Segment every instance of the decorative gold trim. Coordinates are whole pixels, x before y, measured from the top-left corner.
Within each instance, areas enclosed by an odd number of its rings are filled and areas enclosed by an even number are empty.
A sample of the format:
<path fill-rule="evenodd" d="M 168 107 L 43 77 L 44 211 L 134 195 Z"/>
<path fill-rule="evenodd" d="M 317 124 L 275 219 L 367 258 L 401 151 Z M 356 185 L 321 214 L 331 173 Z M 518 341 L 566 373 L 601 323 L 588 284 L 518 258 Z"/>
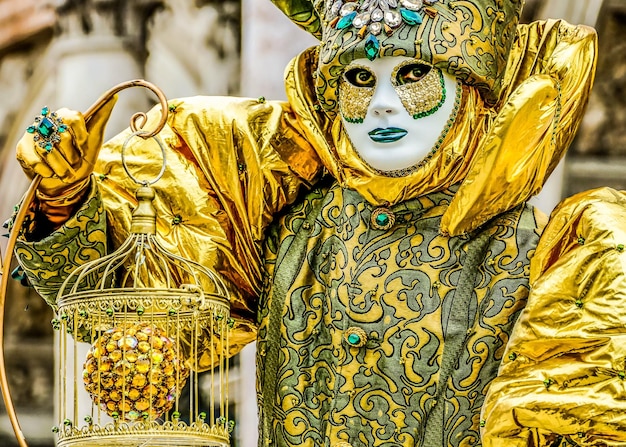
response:
<path fill-rule="evenodd" d="M 189 425 L 181 421 L 177 423 L 170 421 L 160 424 L 156 422 L 120 423 L 111 423 L 101 426 L 95 424 L 78 428 L 69 427 L 60 431 L 56 447 L 128 447 L 140 445 L 154 446 L 152 445 L 179 447 L 197 447 L 209 445 L 213 446 L 226 447 L 230 445 L 228 432 L 224 426 L 218 425 L 211 426 L 205 423 L 194 422 Z"/>
<path fill-rule="evenodd" d="M 392 81 L 394 88 L 407 112 L 415 119 L 419 119 L 433 114 L 442 106 L 446 98 L 446 93 L 445 82 L 441 70 L 432 66 L 428 73 L 418 81 L 405 84 L 398 84 L 396 79 L 397 73 L 392 77 Z M 400 65 L 398 69 L 411 64 L 416 62 L 406 61 Z"/>

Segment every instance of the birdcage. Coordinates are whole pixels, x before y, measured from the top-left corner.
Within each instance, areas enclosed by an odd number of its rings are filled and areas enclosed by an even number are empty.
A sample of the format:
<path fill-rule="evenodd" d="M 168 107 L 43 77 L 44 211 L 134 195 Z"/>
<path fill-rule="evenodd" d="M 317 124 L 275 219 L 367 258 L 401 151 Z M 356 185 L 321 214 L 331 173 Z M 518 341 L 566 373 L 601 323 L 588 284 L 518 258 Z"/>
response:
<path fill-rule="evenodd" d="M 232 325 L 227 288 L 218 276 L 198 263 L 167 251 L 160 242 L 156 230 L 156 213 L 152 203 L 155 194 L 151 186 L 162 175 L 165 163 L 157 179 L 150 182 L 136 180 L 125 165 L 123 147 L 122 160 L 127 173 L 139 185 L 136 194 L 138 204 L 133 214 L 129 236 L 115 252 L 77 268 L 64 282 L 57 297 L 58 310 L 53 325 L 58 331 L 58 424 L 54 428 L 59 446 L 228 446 L 232 424 L 228 416 L 228 333 Z M 199 390 L 199 358 L 213 367 L 207 373 L 211 391 L 201 402 Z"/>
<path fill-rule="evenodd" d="M 137 206 L 133 214 L 129 236 L 115 252 L 77 268 L 63 283 L 57 297 L 57 315 L 52 326 L 58 330 L 57 374 L 58 380 L 57 424 L 54 428 L 58 446 L 160 446 L 228 446 L 233 423 L 228 416 L 228 372 L 229 330 L 233 324 L 230 314 L 228 291 L 220 277 L 198 263 L 169 252 L 159 241 L 156 230 L 156 213 L 152 203 L 155 193 L 151 187 L 164 173 L 166 166 L 164 146 L 156 136 L 166 123 L 168 111 L 167 99 L 156 86 L 143 80 L 132 80 L 117 85 L 102 95 L 84 114 L 86 120 L 119 92 L 130 87 L 145 87 L 157 95 L 161 105 L 161 119 L 151 131 L 141 129 L 148 119 L 145 113 L 136 113 L 131 119 L 132 133 L 122 147 L 121 162 L 128 176 L 137 183 Z M 124 158 L 124 151 L 130 138 L 154 138 L 160 148 L 163 159 L 160 173 L 152 181 L 138 180 L 129 171 Z M 0 387 L 10 422 L 20 447 L 28 447 L 11 398 L 3 352 L 0 348 Z M 4 314 L 12 254 L 19 231 L 11 231 L 7 244 L 7 252 L 0 266 L 0 346 L 4 335 Z M 14 227 L 20 229 L 42 177 L 36 175 L 14 217 Z M 210 365 L 204 377 L 210 391 L 208 398 L 201 402 L 199 383 L 200 366 Z"/>

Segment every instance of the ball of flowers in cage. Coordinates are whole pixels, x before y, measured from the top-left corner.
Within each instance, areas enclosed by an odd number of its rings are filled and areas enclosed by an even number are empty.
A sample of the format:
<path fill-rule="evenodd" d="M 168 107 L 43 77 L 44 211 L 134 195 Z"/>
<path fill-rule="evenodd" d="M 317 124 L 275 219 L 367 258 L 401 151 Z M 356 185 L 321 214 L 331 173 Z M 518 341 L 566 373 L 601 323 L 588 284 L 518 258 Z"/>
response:
<path fill-rule="evenodd" d="M 105 331 L 93 344 L 87 355 L 83 370 L 83 378 L 86 389 L 95 403 L 111 416 L 115 414 L 126 420 L 132 421 L 143 417 L 156 418 L 171 410 L 189 375 L 189 370 L 180 357 L 175 340 L 170 337 L 164 329 L 144 323 L 134 325 L 120 326 Z"/>

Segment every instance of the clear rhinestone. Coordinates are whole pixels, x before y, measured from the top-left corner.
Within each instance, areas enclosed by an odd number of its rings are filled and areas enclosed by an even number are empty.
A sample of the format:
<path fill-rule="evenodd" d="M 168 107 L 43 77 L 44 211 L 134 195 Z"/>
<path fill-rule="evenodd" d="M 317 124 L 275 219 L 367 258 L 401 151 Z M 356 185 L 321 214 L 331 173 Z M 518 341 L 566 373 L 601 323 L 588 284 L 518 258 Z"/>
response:
<path fill-rule="evenodd" d="M 381 22 L 374 22 L 369 25 L 369 31 L 374 35 L 379 35 L 382 31 L 382 27 L 383 29 Z"/>
<path fill-rule="evenodd" d="M 367 25 L 370 21 L 370 14 L 366 12 L 367 13 L 362 13 L 357 15 L 354 20 L 353 24 L 356 28 L 360 28 L 363 26 Z"/>
<path fill-rule="evenodd" d="M 343 1 L 341 0 L 337 0 L 332 4 L 331 11 L 331 16 L 337 16 L 340 10 L 343 5 Z"/>
<path fill-rule="evenodd" d="M 417 11 L 422 8 L 423 4 L 422 0 L 400 0 L 401 4 L 406 8 L 413 11 Z"/>
<path fill-rule="evenodd" d="M 383 19 L 384 15 L 383 11 L 379 8 L 376 8 L 371 14 L 371 20 L 374 22 L 379 22 Z"/>
<path fill-rule="evenodd" d="M 358 5 L 354 2 L 348 2 L 350 3 L 346 3 L 341 7 L 340 12 L 340 16 L 345 16 L 356 10 L 357 6 Z"/>
<path fill-rule="evenodd" d="M 390 10 L 384 13 L 384 20 L 386 24 L 393 28 L 395 28 L 399 26 L 402 22 L 401 14 L 397 11 L 393 10 Z"/>

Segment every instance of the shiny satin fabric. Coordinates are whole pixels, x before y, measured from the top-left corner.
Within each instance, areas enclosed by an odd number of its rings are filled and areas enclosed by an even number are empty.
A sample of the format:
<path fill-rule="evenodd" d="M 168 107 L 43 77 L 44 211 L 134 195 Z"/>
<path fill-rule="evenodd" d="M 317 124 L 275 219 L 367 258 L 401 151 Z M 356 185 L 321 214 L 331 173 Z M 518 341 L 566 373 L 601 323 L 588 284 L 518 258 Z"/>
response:
<path fill-rule="evenodd" d="M 321 166 L 310 144 L 302 137 L 297 119 L 285 103 L 221 97 L 195 97 L 171 102 L 168 123 L 159 136 L 164 143 L 167 167 L 162 178 L 153 185 L 156 195 L 157 231 L 166 249 L 174 253 L 194 260 L 220 273 L 224 278 L 231 294 L 232 311 L 238 322 L 231 341 L 234 353 L 255 338 L 254 321 L 258 295 L 263 277 L 262 250 L 265 229 L 275 214 L 297 197 L 298 191 L 315 180 L 321 171 Z M 132 137 L 127 130 L 103 146 L 95 171 L 108 217 L 108 238 L 114 249 L 126 239 L 130 227 L 131 213 L 137 203 L 132 192 L 138 187 L 129 178 L 120 162 L 120 153 L 125 143 L 125 159 L 130 173 L 138 179 L 150 181 L 156 177 L 163 164 L 159 149 L 155 141 Z M 160 112 L 155 109 L 149 113 L 147 127 L 157 120 Z M 209 367 L 200 360 L 200 368 Z"/>
<path fill-rule="evenodd" d="M 199 255 L 199 261 L 223 273 L 231 285 L 235 310 L 250 316 L 257 305 L 254 301 L 262 280 L 261 251 L 264 230 L 277 212 L 296 199 L 299 190 L 313 184 L 327 169 L 343 187 L 356 190 L 374 205 L 393 204 L 444 189 L 455 182 L 461 185 L 444 217 L 441 230 L 452 235 L 470 232 L 492 217 L 523 202 L 540 189 L 547 173 L 554 166 L 571 138 L 556 133 L 571 133 L 579 123 L 588 94 L 595 66 L 595 35 L 590 29 L 552 21 L 519 27 L 520 40 L 509 60 L 510 95 L 502 98 L 500 108 L 495 111 L 484 106 L 478 92 L 471 87 L 465 87 L 459 118 L 449 133 L 439 152 L 419 170 L 403 179 L 384 177 L 364 165 L 356 155 L 340 126 L 317 107 L 313 75 L 316 58 L 316 49 L 306 51 L 294 60 L 286 72 L 287 103 L 228 98 L 190 98 L 172 102 L 169 124 L 161 135 L 168 148 L 166 175 L 156 184 L 158 225 L 170 248 L 184 256 Z M 135 188 L 119 164 L 119 152 L 128 134 L 123 134 L 106 144 L 95 170 L 103 176 L 102 189 L 113 224 L 109 236 L 116 246 L 125 238 L 135 200 L 128 192 Z M 127 146 L 127 162 L 138 178 L 153 178 L 161 167 L 155 143 L 134 137 Z M 554 77 L 561 76 L 560 96 L 565 98 L 559 110 L 559 121 L 555 124 L 557 90 Z M 207 239 L 213 240 L 214 248 L 200 253 L 192 252 Z M 180 223 L 171 224 L 178 215 Z"/>
<path fill-rule="evenodd" d="M 488 447 L 543 446 L 556 435 L 566 436 L 580 446 L 626 446 L 626 260 L 626 193 L 607 189 L 601 189 L 579 194 L 566 200 L 554 211 L 531 261 L 531 294 L 511 336 L 498 377 L 491 384 L 483 409 L 483 446 Z"/>
<path fill-rule="evenodd" d="M 442 220 L 442 231 L 454 235 L 471 232 L 494 216 L 523 202 L 539 192 L 569 145 L 582 118 L 594 77 L 596 62 L 596 35 L 593 29 L 552 20 L 517 26 L 517 37 L 509 57 L 504 90 L 497 105 L 492 108 L 487 107 L 474 87 L 465 86 L 459 117 L 436 154 L 413 173 L 401 178 L 386 177 L 374 171 L 361 161 L 344 132 L 339 119 L 327 118 L 316 106 L 312 75 L 316 65 L 315 50 L 310 50 L 293 62 L 287 73 L 287 90 L 289 101 L 297 114 L 306 118 L 307 123 L 321 123 L 311 127 L 317 139 L 313 142 L 324 165 L 343 186 L 355 189 L 373 204 L 392 204 L 442 189 L 460 181 L 461 186 Z"/>
<path fill-rule="evenodd" d="M 471 230 L 494 215 L 528 199 L 539 192 L 571 143 L 582 119 L 594 78 L 597 56 L 597 38 L 594 30 L 584 26 L 574 26 L 561 21 L 550 20 L 518 26 L 518 36 L 510 53 L 508 66 L 503 83 L 506 87 L 488 125 L 488 130 L 480 144 L 467 177 L 457 194 L 442 224 L 443 230 L 455 234 Z"/>

